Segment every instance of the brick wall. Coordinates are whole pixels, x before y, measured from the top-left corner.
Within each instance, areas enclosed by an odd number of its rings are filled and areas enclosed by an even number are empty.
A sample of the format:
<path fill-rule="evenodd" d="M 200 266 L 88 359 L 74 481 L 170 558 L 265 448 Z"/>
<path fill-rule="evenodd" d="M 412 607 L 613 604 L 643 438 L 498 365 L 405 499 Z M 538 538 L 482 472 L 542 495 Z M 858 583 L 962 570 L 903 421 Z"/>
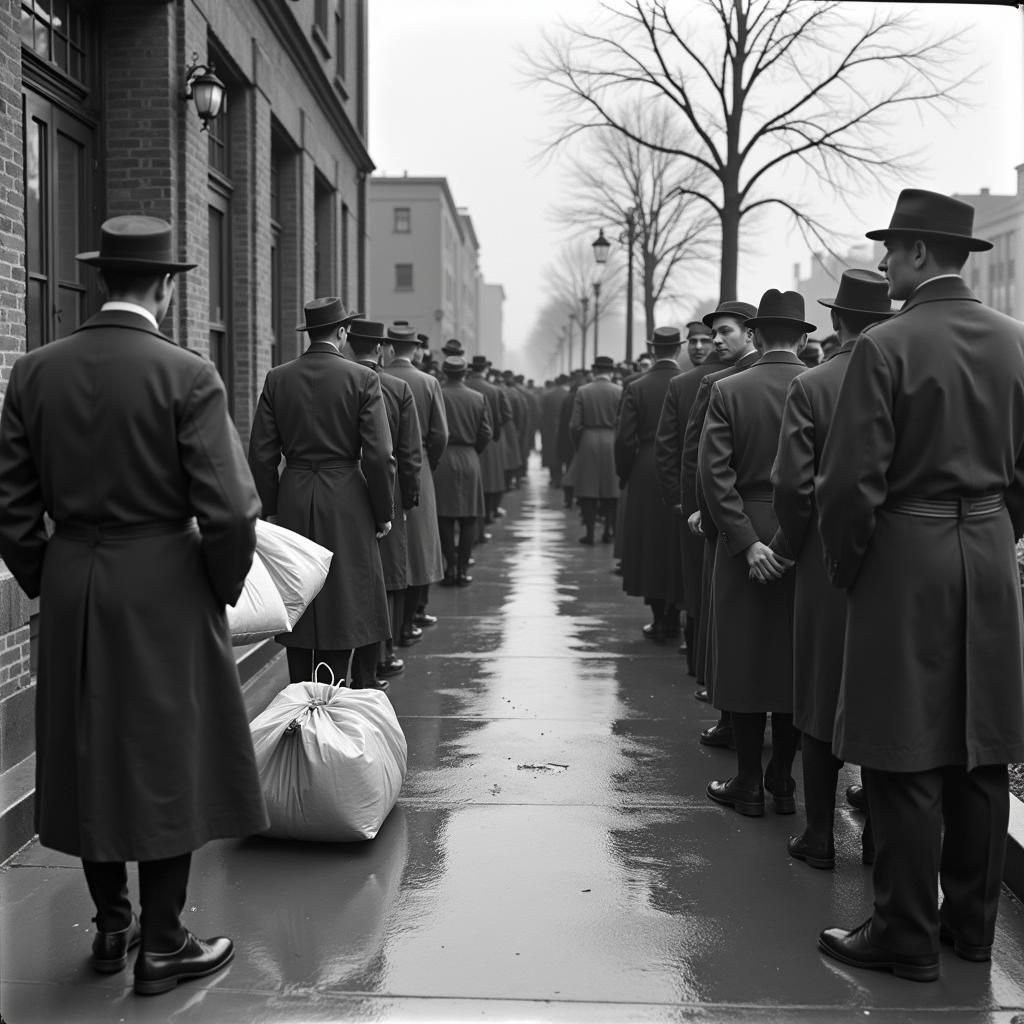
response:
<path fill-rule="evenodd" d="M 26 625 L 0 636 L 0 701 L 21 689 L 28 687 L 32 680 L 30 672 L 30 627 Z"/>
<path fill-rule="evenodd" d="M 24 239 L 23 152 L 21 104 L 21 50 L 16 21 L 16 4 L 0 4 L 0 397 L 5 390 L 13 362 L 25 349 L 24 290 Z"/>

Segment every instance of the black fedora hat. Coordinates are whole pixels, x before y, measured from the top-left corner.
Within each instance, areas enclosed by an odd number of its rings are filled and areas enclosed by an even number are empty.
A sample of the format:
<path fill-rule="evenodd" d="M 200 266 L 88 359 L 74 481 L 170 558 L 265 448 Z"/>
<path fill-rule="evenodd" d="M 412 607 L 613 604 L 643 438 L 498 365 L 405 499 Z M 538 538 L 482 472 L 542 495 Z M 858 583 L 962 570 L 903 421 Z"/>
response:
<path fill-rule="evenodd" d="M 681 345 L 681 334 L 677 327 L 656 327 L 653 331 L 649 343 L 652 347 L 677 347 Z"/>
<path fill-rule="evenodd" d="M 415 330 L 404 321 L 395 321 L 386 328 L 386 340 L 394 342 L 410 344 L 416 344 L 417 338 Z"/>
<path fill-rule="evenodd" d="M 736 300 L 727 300 L 720 303 L 717 309 L 701 318 L 706 327 L 712 328 L 714 319 L 719 316 L 729 316 L 746 321 L 757 315 L 757 310 L 752 304 Z"/>
<path fill-rule="evenodd" d="M 384 323 L 358 318 L 352 320 L 348 326 L 348 337 L 355 340 L 379 342 L 387 341 L 387 334 Z"/>
<path fill-rule="evenodd" d="M 301 332 L 326 328 L 343 324 L 358 318 L 360 314 L 347 312 L 340 298 L 334 297 L 319 297 L 305 304 L 304 309 L 305 322 L 296 327 L 296 331 Z"/>
<path fill-rule="evenodd" d="M 591 368 L 594 372 L 610 372 L 615 370 L 615 362 L 612 357 L 599 355 L 594 358 Z"/>
<path fill-rule="evenodd" d="M 866 238 L 883 241 L 892 236 L 909 235 L 927 240 L 931 238 L 946 239 L 960 243 L 970 251 L 985 251 L 992 248 L 991 242 L 973 237 L 974 207 L 967 203 L 942 194 L 920 189 L 903 189 L 900 194 L 888 228 L 866 232 Z"/>
<path fill-rule="evenodd" d="M 706 336 L 711 329 L 702 321 L 693 321 L 686 324 L 688 340 L 694 337 L 694 335 Z"/>
<path fill-rule="evenodd" d="M 478 354 L 473 356 L 470 364 L 470 368 L 475 371 L 484 370 L 491 365 L 490 360 L 488 360 L 486 356 Z"/>
<path fill-rule="evenodd" d="M 100 250 L 78 253 L 75 259 L 99 268 L 161 272 L 178 272 L 193 269 L 197 264 L 177 261 L 172 254 L 171 224 L 159 218 L 137 215 L 128 215 L 110 218 L 101 225 Z"/>
<path fill-rule="evenodd" d="M 752 328 L 767 324 L 786 325 L 799 328 L 806 333 L 814 332 L 817 326 L 804 320 L 805 310 L 803 296 L 794 291 L 781 292 L 773 288 L 765 292 L 757 309 L 756 316 L 747 321 L 746 326 Z"/>
<path fill-rule="evenodd" d="M 416 338 L 419 346 L 425 349 L 429 348 L 429 338 L 427 334 L 421 333 L 417 333 Z"/>
<path fill-rule="evenodd" d="M 442 347 L 442 352 L 447 355 L 464 356 L 465 350 L 460 341 L 455 338 L 449 338 Z"/>
<path fill-rule="evenodd" d="M 465 372 L 467 368 L 467 363 L 463 356 L 455 354 L 448 354 L 445 358 L 442 364 L 442 370 L 448 374 L 461 374 Z"/>
<path fill-rule="evenodd" d="M 872 271 L 863 269 L 849 269 L 842 273 L 839 287 L 836 296 L 830 300 L 818 299 L 818 303 L 826 307 L 852 313 L 877 315 L 880 319 L 889 317 L 895 312 L 892 308 L 888 292 L 888 281 L 882 276 Z"/>

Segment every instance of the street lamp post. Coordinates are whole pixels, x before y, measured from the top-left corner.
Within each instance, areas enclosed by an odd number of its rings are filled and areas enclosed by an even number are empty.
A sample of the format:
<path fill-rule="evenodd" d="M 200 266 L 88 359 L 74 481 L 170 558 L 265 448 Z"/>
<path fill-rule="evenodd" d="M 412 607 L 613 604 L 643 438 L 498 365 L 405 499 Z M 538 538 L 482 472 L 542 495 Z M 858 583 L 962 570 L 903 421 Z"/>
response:
<path fill-rule="evenodd" d="M 573 327 L 577 320 L 577 316 L 575 312 L 569 314 L 568 341 L 568 360 L 569 364 L 568 368 L 568 372 L 571 373 L 573 368 L 572 363 L 573 333 Z"/>
<path fill-rule="evenodd" d="M 601 267 L 606 263 L 611 245 L 604 236 L 603 229 L 599 229 L 599 234 L 592 244 L 596 263 Z M 593 282 L 594 300 L 594 357 L 597 358 L 598 342 L 599 299 L 600 291 L 600 280 Z"/>
<path fill-rule="evenodd" d="M 585 293 L 581 298 L 582 313 L 581 332 L 581 360 L 584 371 L 586 368 L 586 335 L 587 315 L 589 302 L 589 298 Z"/>
<path fill-rule="evenodd" d="M 626 212 L 627 242 L 628 249 L 626 313 L 626 362 L 632 365 L 633 355 L 633 261 L 635 237 L 635 210 L 631 209 Z"/>
<path fill-rule="evenodd" d="M 594 326 L 593 331 L 594 339 L 594 356 L 596 360 L 598 352 L 598 339 L 599 307 L 600 282 L 596 280 L 593 284 L 594 298 Z"/>

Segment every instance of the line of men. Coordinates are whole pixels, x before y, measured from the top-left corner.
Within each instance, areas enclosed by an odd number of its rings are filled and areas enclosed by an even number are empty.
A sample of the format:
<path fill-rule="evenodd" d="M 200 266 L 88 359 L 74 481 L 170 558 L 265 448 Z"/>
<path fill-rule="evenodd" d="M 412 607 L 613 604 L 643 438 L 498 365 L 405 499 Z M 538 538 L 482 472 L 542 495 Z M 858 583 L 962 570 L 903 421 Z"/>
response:
<path fill-rule="evenodd" d="M 395 647 L 412 647 L 438 619 L 427 611 L 430 585 L 469 587 L 474 544 L 492 539 L 484 527 L 506 513 L 500 504 L 504 493 L 524 476 L 533 421 L 532 398 L 511 372 L 488 374 L 492 364 L 479 354 L 469 362 L 457 338 L 445 343 L 443 363 L 429 373 L 428 339 L 403 320 L 387 325 L 347 311 L 338 297 L 322 297 L 307 304 L 299 331 L 308 333 L 309 344 L 303 355 L 268 372 L 252 424 L 248 458 L 265 516 L 328 547 L 335 555 L 323 589 L 290 633 L 281 636 L 292 681 L 310 679 L 315 666 L 323 661 L 340 681 L 350 678 L 353 688 L 388 689 L 387 679 L 405 670 Z"/>
<path fill-rule="evenodd" d="M 834 819 L 839 769 L 847 762 L 861 766 L 863 785 L 847 791 L 850 801 L 868 812 L 861 858 L 873 867 L 874 911 L 857 929 L 824 929 L 817 942 L 821 952 L 846 964 L 925 982 L 940 977 L 939 942 L 969 962 L 991 959 L 1009 815 L 1007 765 L 1024 759 L 1024 689 L 1021 597 L 1013 543 L 1024 531 L 1024 325 L 980 304 L 960 275 L 970 254 L 992 246 L 973 236 L 973 207 L 937 193 L 907 188 L 900 194 L 889 226 L 866 234 L 886 247 L 878 271 L 847 269 L 833 298 L 823 299 L 835 336 L 827 361 L 809 368 L 800 357 L 813 330 L 799 293 L 768 289 L 757 306 L 729 299 L 703 318 L 715 353 L 702 361 L 690 327 L 692 369 L 678 374 L 679 333 L 670 327 L 654 331 L 652 367 L 616 388 L 606 359 L 594 360 L 594 382 L 578 384 L 572 401 L 579 461 L 591 431 L 609 440 L 626 505 L 622 551 L 624 589 L 645 598 L 655 618 L 644 634 L 655 639 L 679 635 L 678 607 L 686 609 L 688 660 L 700 686 L 696 695 L 720 711 L 720 721 L 700 734 L 702 744 L 735 751 L 735 773 L 706 785 L 708 799 L 751 818 L 765 814 L 767 793 L 777 814 L 796 813 L 795 756 L 801 751 L 806 825 L 788 841 L 788 855 L 819 870 L 835 868 Z M 584 462 L 571 481 L 593 494 Z M 771 716 L 771 753 L 763 761 L 767 716 Z"/>

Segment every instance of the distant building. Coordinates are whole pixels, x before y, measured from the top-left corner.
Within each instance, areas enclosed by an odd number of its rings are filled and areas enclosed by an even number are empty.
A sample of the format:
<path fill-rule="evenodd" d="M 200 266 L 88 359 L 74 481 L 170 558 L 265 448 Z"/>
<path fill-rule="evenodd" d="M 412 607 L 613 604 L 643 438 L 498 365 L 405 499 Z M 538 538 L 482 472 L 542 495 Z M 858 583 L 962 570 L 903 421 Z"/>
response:
<path fill-rule="evenodd" d="M 479 266 L 479 244 L 469 212 L 455 204 L 447 181 L 444 177 L 375 176 L 369 180 L 369 314 L 375 319 L 388 322 L 402 318 L 431 338 L 431 348 L 436 350 L 450 337 L 458 338 L 471 355 L 479 350 L 479 320 L 481 277 Z"/>
<path fill-rule="evenodd" d="M 506 295 L 501 284 L 481 283 L 479 289 L 479 311 L 478 315 L 479 333 L 479 342 L 477 351 L 490 359 L 495 367 L 503 369 L 510 368 L 505 366 L 506 355 L 504 346 L 503 327 L 503 308 Z"/>
<path fill-rule="evenodd" d="M 829 311 L 824 307 L 818 305 L 817 300 L 835 295 L 843 271 L 847 269 L 863 269 L 876 270 L 884 251 L 880 242 L 865 241 L 850 248 L 847 253 L 839 257 L 820 252 L 813 252 L 806 276 L 802 276 L 803 270 L 801 264 L 794 264 L 795 289 L 804 297 L 808 320 L 816 324 L 818 328 L 814 335 L 819 338 L 825 337 L 832 331 Z"/>
<path fill-rule="evenodd" d="M 1024 320 L 1024 261 L 1021 257 L 1021 247 L 1024 242 L 1024 163 L 1017 165 L 1017 195 L 992 195 L 988 189 L 982 189 L 979 194 L 955 196 L 975 207 L 974 232 L 976 236 L 993 242 L 993 250 L 972 254 L 965 269 L 965 277 L 970 287 L 986 304 L 1019 320 Z"/>

